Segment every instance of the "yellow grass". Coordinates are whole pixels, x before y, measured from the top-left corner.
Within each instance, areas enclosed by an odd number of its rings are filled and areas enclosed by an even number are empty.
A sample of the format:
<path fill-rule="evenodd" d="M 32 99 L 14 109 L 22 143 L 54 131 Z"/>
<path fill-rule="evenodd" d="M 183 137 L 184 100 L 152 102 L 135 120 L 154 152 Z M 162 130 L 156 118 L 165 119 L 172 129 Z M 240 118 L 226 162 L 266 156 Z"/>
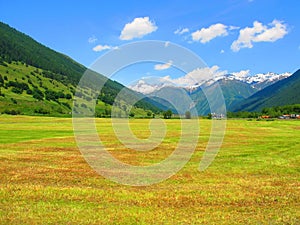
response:
<path fill-rule="evenodd" d="M 77 148 L 73 134 L 71 119 L 65 119 L 38 117 L 9 116 L 0 116 L 0 224 L 7 224 L 300 224 L 300 218 L 300 134 L 300 121 L 262 121 L 228 120 L 227 130 L 223 145 L 216 159 L 206 171 L 199 172 L 198 167 L 209 136 L 210 120 L 200 120 L 201 132 L 196 150 L 189 163 L 178 173 L 164 182 L 150 186 L 134 187 L 117 184 L 99 175 L 87 164 Z M 123 147 L 113 133 L 109 119 L 97 119 L 99 134 L 113 155 L 121 160 L 134 165 L 147 165 L 162 160 L 170 154 L 177 144 L 180 126 L 178 120 L 169 120 L 167 137 L 161 145 L 151 152 L 136 152 Z M 148 125 L 150 120 L 131 120 L 133 132 L 145 139 L 149 134 Z"/>

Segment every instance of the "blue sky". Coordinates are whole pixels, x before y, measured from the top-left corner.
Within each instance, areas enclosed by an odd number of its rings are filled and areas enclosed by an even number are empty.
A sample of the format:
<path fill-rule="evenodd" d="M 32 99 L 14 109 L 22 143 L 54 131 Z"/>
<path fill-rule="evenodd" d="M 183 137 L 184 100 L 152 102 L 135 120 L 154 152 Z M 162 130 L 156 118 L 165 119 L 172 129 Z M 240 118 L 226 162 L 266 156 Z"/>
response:
<path fill-rule="evenodd" d="M 300 56 L 300 2 L 296 0 L 214 0 L 210 1 L 192 0 L 181 1 L 177 0 L 155 1 L 70 1 L 57 0 L 47 1 L 8 1 L 0 0 L 1 15 L 0 20 L 29 35 L 43 44 L 67 55 L 86 66 L 91 65 L 97 58 L 118 46 L 135 41 L 148 40 L 157 40 L 168 41 L 186 47 L 201 57 L 209 67 L 218 66 L 219 70 L 230 72 L 248 71 L 249 74 L 272 72 L 280 73 L 287 72 L 294 72 L 299 68 Z M 124 83 L 147 75 L 168 76 L 182 76 L 174 70 L 168 70 L 167 66 L 156 70 L 154 65 L 147 65 L 131 78 L 120 78 L 116 79 Z M 132 74 L 133 70 L 128 69 Z"/>

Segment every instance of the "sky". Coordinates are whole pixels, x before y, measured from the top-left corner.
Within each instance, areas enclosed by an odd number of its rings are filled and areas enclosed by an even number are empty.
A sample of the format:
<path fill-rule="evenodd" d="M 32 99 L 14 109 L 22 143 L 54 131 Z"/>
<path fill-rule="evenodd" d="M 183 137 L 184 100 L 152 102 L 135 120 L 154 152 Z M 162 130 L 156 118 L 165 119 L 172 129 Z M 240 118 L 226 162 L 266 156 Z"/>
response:
<path fill-rule="evenodd" d="M 0 0 L 0 21 L 5 23 L 30 36 L 44 45 L 69 56 L 78 62 L 88 67 L 109 51 L 114 51 L 123 45 L 137 41 L 156 40 L 173 43 L 188 49 L 198 55 L 213 71 L 254 75 L 259 73 L 276 72 L 274 73 L 295 72 L 300 66 L 300 2 L 296 0 L 214 0 L 208 1 L 196 0 L 124 1 L 107 1 L 97 0 L 77 1 L 65 0 L 37 1 L 29 0 L 25 1 L 17 0 L 12 1 Z M 169 76 L 175 79 L 184 75 L 181 71 L 172 68 L 172 59 L 164 63 L 149 63 L 125 68 L 123 72 L 115 76 L 115 80 L 127 85 L 131 82 L 145 76 Z"/>

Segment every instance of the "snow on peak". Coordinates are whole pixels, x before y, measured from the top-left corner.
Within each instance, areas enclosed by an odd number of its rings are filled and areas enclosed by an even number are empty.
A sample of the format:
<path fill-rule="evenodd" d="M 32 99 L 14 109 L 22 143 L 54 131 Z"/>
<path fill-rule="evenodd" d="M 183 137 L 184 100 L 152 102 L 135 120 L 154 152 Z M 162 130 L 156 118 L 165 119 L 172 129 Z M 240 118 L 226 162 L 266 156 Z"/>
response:
<path fill-rule="evenodd" d="M 245 81 L 246 82 L 250 84 L 266 82 L 271 82 L 283 79 L 288 77 L 292 74 L 287 72 L 280 74 L 270 72 L 268 73 L 264 73 L 266 74 L 261 73 L 257 74 L 256 75 L 247 77 Z"/>
<path fill-rule="evenodd" d="M 169 76 L 161 77 L 145 77 L 128 86 L 133 90 L 145 94 L 149 94 L 162 88 L 167 86 L 172 87 L 180 87 L 185 88 L 192 91 L 198 88 L 203 85 L 205 86 L 209 86 L 220 80 L 235 80 L 247 83 L 251 85 L 255 85 L 263 83 L 266 84 L 270 83 L 270 84 L 282 79 L 289 77 L 292 74 L 287 72 L 280 74 L 270 72 L 266 73 L 261 73 L 253 75 L 250 74 L 250 70 L 242 70 L 238 72 L 229 73 L 226 71 L 221 71 L 218 66 L 212 66 L 214 67 L 198 68 L 192 71 L 181 77 L 173 79 Z"/>

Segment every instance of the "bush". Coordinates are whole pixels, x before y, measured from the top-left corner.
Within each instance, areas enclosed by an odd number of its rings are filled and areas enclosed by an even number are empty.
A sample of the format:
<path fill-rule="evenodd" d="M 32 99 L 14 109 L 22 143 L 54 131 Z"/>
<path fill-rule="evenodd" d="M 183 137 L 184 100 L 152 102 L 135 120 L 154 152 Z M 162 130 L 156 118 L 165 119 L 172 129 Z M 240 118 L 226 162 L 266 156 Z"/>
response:
<path fill-rule="evenodd" d="M 64 102 L 60 103 L 65 106 L 70 109 L 71 109 L 71 107 L 68 103 Z"/>
<path fill-rule="evenodd" d="M 188 111 L 186 112 L 185 113 L 185 118 L 187 119 L 191 119 L 191 113 L 192 112 Z"/>
<path fill-rule="evenodd" d="M 4 85 L 4 80 L 1 74 L 0 75 L 0 87 Z"/>
<path fill-rule="evenodd" d="M 38 100 L 43 100 L 44 96 L 43 92 L 40 90 L 36 88 L 33 90 L 33 98 L 37 99 Z"/>
<path fill-rule="evenodd" d="M 11 110 L 6 109 L 6 110 L 3 111 L 4 114 L 15 115 L 21 114 L 22 113 L 18 110 L 13 109 Z"/>
<path fill-rule="evenodd" d="M 34 113 L 43 114 L 43 115 L 48 114 L 50 114 L 50 111 L 44 108 L 40 107 L 41 108 L 34 109 Z"/>
<path fill-rule="evenodd" d="M 10 81 L 5 85 L 8 87 L 13 87 L 12 90 L 14 92 L 18 94 L 23 94 L 21 93 L 25 90 L 28 90 L 29 88 L 28 84 L 24 83 L 21 83 L 17 81 Z"/>
<path fill-rule="evenodd" d="M 172 111 L 170 110 L 166 110 L 168 111 L 163 112 L 163 115 L 164 119 L 170 119 L 172 116 Z"/>
<path fill-rule="evenodd" d="M 12 89 L 12 93 L 13 92 L 17 94 L 22 94 L 23 92 L 23 90 L 19 88 L 15 87 L 13 87 Z"/>
<path fill-rule="evenodd" d="M 57 101 L 58 97 L 59 98 L 58 94 L 54 91 L 50 90 L 46 90 L 45 95 L 46 100 L 47 100 L 51 101 L 49 100 Z"/>
<path fill-rule="evenodd" d="M 132 118 L 136 115 L 132 112 L 130 112 L 129 115 L 129 117 L 133 117 Z"/>
<path fill-rule="evenodd" d="M 11 98 L 11 101 L 14 103 L 12 104 L 17 104 L 17 100 L 13 98 Z"/>

